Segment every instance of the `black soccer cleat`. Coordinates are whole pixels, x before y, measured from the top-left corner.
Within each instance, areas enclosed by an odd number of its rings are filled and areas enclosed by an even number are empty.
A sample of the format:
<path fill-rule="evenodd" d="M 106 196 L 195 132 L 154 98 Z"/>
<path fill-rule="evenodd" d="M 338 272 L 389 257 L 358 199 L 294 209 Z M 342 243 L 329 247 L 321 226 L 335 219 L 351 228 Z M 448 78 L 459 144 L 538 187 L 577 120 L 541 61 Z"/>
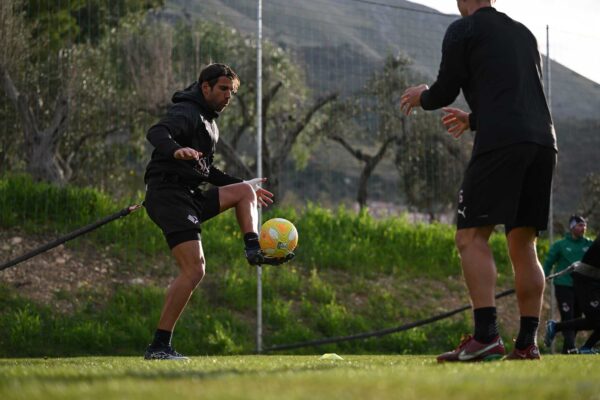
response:
<path fill-rule="evenodd" d="M 169 360 L 186 361 L 190 359 L 174 350 L 172 346 L 156 347 L 148 346 L 145 352 L 144 357 L 145 360 Z"/>
<path fill-rule="evenodd" d="M 280 265 L 287 262 L 291 260 L 295 257 L 295 253 L 291 252 L 284 257 L 280 257 L 278 258 L 266 256 L 263 251 L 259 248 L 245 248 L 245 254 L 247 259 L 250 265 Z"/>

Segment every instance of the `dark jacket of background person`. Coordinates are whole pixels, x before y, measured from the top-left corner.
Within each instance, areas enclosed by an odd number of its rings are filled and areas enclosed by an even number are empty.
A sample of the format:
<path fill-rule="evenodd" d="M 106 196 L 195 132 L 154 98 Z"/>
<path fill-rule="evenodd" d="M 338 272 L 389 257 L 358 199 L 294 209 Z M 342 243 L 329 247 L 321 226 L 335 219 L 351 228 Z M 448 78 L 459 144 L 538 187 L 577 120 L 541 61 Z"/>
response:
<path fill-rule="evenodd" d="M 543 265 L 544 273 L 547 277 L 551 273 L 555 264 L 554 272 L 560 272 L 575 262 L 580 261 L 592 244 L 592 240 L 584 237 L 576 239 L 568 232 L 564 238 L 554 243 L 551 247 L 545 260 Z M 553 281 L 554 285 L 573 287 L 572 275 L 567 273 L 556 277 Z"/>
<path fill-rule="evenodd" d="M 600 236 L 598 236 L 593 243 L 582 259 L 581 262 L 585 268 L 577 268 L 575 272 L 588 277 L 596 280 L 600 280 Z"/>
<path fill-rule="evenodd" d="M 213 165 L 215 149 L 219 138 L 219 132 L 216 121 L 219 115 L 206 105 L 198 84 L 196 82 L 185 89 L 174 94 L 172 100 L 173 104 L 169 109 L 166 116 L 148 130 L 147 138 L 155 148 L 153 152 L 145 174 L 145 182 L 166 176 L 170 179 L 176 175 L 178 182 L 186 186 L 195 187 L 205 182 L 218 186 L 223 186 L 243 181 L 241 179 L 228 175 Z M 173 153 L 182 147 L 190 147 L 202 153 L 200 160 L 180 160 L 174 158 Z"/>
<path fill-rule="evenodd" d="M 450 25 L 443 40 L 441 65 L 436 82 L 421 95 L 421 104 L 424 110 L 432 110 L 451 104 L 457 97 L 461 88 L 472 112 L 470 119 L 471 129 L 477 131 L 474 141 L 473 156 L 512 144 L 530 142 L 556 149 L 556 139 L 551 116 L 544 95 L 542 83 L 541 60 L 535 37 L 526 27 L 491 7 L 483 7 L 470 16 L 456 21 Z"/>

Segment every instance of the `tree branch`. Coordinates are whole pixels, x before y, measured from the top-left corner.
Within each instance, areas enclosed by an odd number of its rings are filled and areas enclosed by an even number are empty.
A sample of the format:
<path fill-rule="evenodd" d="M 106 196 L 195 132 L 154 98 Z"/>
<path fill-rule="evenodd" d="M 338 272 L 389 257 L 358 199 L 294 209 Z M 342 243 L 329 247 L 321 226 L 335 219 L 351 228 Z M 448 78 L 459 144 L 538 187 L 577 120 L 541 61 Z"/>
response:
<path fill-rule="evenodd" d="M 226 160 L 229 165 L 236 169 L 245 175 L 241 178 L 249 179 L 253 177 L 253 172 L 248 168 L 244 162 L 239 156 L 236 151 L 225 139 L 221 137 L 219 143 L 221 153 Z"/>
<path fill-rule="evenodd" d="M 371 159 L 369 162 L 375 165 L 379 163 L 384 156 L 390 144 L 396 140 L 396 137 L 392 136 L 392 137 L 387 138 L 382 144 L 379 150 L 376 154 L 375 156 L 371 157 Z"/>
<path fill-rule="evenodd" d="M 287 132 L 284 137 L 284 143 L 278 151 L 278 157 L 274 158 L 274 165 L 281 165 L 291 151 L 291 150 L 299 135 L 306 127 L 310 122 L 314 115 L 318 111 L 327 104 L 334 100 L 338 97 L 338 93 L 332 93 L 327 96 L 318 99 L 315 103 L 296 124 L 292 129 Z"/>
<path fill-rule="evenodd" d="M 354 149 L 344 138 L 337 134 L 333 134 L 333 135 L 328 136 L 328 138 L 335 141 L 339 143 L 349 152 L 356 158 L 361 161 L 366 162 L 371 158 L 371 156 L 365 155 L 362 151 L 358 149 Z"/>
<path fill-rule="evenodd" d="M 68 102 L 66 97 L 62 93 L 57 96 L 56 105 L 51 123 L 49 125 L 41 134 L 43 136 L 47 136 L 49 143 L 51 143 L 53 152 L 55 150 L 64 131 L 67 120 L 68 114 Z"/>

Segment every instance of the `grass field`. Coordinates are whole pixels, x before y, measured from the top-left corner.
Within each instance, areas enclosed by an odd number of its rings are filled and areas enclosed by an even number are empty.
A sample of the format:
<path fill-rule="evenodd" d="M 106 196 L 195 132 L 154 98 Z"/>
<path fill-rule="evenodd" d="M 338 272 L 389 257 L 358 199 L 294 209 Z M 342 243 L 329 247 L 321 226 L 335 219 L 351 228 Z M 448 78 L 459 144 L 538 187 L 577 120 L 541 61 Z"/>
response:
<path fill-rule="evenodd" d="M 319 356 L 266 356 L 194 357 L 188 362 L 145 361 L 138 357 L 93 357 L 58 359 L 0 359 L 0 398 L 5 400 L 14 399 L 168 399 L 172 398 L 207 399 L 465 399 L 491 400 L 498 399 L 600 399 L 600 356 L 545 356 L 541 362 L 501 361 L 489 363 L 437 365 L 433 356 L 343 356 L 343 360 L 321 360 Z"/>

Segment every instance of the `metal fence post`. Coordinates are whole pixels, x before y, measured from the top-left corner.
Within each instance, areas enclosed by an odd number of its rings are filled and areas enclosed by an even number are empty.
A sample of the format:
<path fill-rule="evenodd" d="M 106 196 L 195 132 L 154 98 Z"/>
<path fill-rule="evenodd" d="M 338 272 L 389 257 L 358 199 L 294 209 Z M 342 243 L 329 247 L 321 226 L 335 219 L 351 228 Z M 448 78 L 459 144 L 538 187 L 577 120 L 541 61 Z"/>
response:
<path fill-rule="evenodd" d="M 262 0 L 258 0 L 257 7 L 257 56 L 256 109 L 257 139 L 257 177 L 262 177 L 262 88 Z M 262 266 L 258 264 L 256 268 L 257 276 L 257 310 L 256 333 L 256 353 L 262 353 Z M 262 213 L 260 208 L 258 208 L 258 232 L 260 232 Z"/>
<path fill-rule="evenodd" d="M 545 71 L 545 84 L 547 104 L 551 112 L 552 109 L 551 98 L 551 70 L 549 24 L 546 27 L 546 46 Z M 550 246 L 554 243 L 554 220 L 553 215 L 554 211 L 553 202 L 553 187 L 550 193 L 549 226 L 548 230 Z M 550 319 L 553 319 L 556 312 L 555 287 L 553 283 L 551 283 L 551 297 L 550 302 L 551 306 L 550 315 Z M 551 352 L 555 354 L 555 342 L 553 342 L 551 346 Z"/>

